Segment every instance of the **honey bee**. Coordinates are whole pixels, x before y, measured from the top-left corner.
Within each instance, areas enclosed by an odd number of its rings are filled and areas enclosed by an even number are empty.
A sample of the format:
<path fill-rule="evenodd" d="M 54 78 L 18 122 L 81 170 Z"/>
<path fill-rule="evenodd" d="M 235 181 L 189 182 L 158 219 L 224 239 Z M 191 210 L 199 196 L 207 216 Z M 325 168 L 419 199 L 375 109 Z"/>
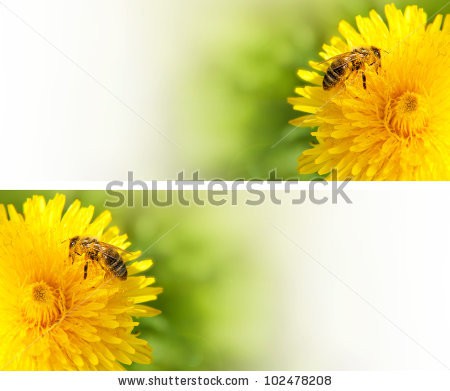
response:
<path fill-rule="evenodd" d="M 119 252 L 126 252 L 126 251 L 110 244 L 99 241 L 93 237 L 83 236 L 77 236 L 70 239 L 69 248 L 69 255 L 72 259 L 72 264 L 74 261 L 76 256 L 80 256 L 84 255 L 86 262 L 84 268 L 84 280 L 87 276 L 89 262 L 96 262 L 108 273 L 122 280 L 127 280 L 127 269 L 124 261 Z"/>
<path fill-rule="evenodd" d="M 325 74 L 322 85 L 324 90 L 328 90 L 344 83 L 350 75 L 361 70 L 362 76 L 363 88 L 366 89 L 366 77 L 364 72 L 366 65 L 375 67 L 376 72 L 378 72 L 378 68 L 381 67 L 381 52 L 379 48 L 372 46 L 368 47 L 359 47 L 354 49 L 350 52 L 348 52 L 332 57 L 324 62 L 332 61 Z"/>

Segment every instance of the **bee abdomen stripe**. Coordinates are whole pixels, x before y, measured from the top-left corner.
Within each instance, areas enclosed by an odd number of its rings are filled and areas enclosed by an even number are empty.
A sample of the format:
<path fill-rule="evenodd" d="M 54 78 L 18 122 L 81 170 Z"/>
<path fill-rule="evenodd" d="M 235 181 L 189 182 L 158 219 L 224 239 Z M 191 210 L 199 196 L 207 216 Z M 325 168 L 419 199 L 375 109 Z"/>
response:
<path fill-rule="evenodd" d="M 334 81 L 340 80 L 339 79 L 339 75 L 334 72 L 333 70 L 329 69 L 328 69 L 326 74 L 325 77 L 326 77 Z"/>
<path fill-rule="evenodd" d="M 126 267 L 123 263 L 119 268 L 116 269 L 118 270 L 116 270 L 119 275 L 125 274 L 127 271 Z"/>
<path fill-rule="evenodd" d="M 339 80 L 331 78 L 328 74 L 326 74 L 323 80 L 323 87 L 326 88 L 330 88 L 337 84 L 339 81 Z"/>
<path fill-rule="evenodd" d="M 119 258 L 116 258 L 108 257 L 108 266 L 111 268 L 113 268 L 117 266 L 118 265 L 123 264 L 123 260 Z"/>
<path fill-rule="evenodd" d="M 122 265 L 116 272 L 117 277 L 121 278 L 122 279 L 126 279 L 127 277 L 127 270 L 125 266 L 126 265 Z"/>

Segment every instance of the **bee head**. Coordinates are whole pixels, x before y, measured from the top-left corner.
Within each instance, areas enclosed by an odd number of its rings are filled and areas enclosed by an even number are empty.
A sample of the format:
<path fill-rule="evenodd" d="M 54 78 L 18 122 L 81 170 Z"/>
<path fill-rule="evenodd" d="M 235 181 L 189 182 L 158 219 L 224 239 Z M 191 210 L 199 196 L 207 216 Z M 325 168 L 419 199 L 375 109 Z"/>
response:
<path fill-rule="evenodd" d="M 379 59 L 381 59 L 381 56 L 380 49 L 376 47 L 372 46 L 371 48 L 375 56 Z"/>
<path fill-rule="evenodd" d="M 79 236 L 77 236 L 71 239 L 70 240 L 69 248 L 73 248 L 76 244 L 76 243 L 79 239 Z"/>

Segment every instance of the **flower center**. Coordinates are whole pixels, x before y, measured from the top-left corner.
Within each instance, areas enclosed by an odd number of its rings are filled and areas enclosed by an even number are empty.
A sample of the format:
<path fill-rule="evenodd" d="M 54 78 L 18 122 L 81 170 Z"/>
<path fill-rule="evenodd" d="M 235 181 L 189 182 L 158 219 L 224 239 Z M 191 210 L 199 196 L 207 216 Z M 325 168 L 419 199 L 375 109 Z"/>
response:
<path fill-rule="evenodd" d="M 32 294 L 34 301 L 44 303 L 47 301 L 51 301 L 52 299 L 53 294 L 49 288 L 48 286 L 41 284 L 35 284 L 32 288 Z"/>
<path fill-rule="evenodd" d="M 39 326 L 43 328 L 47 328 L 57 321 L 61 316 L 64 306 L 63 296 L 54 288 L 43 281 L 30 284 L 25 289 L 22 304 L 22 312 L 26 321 L 34 326 Z"/>
<path fill-rule="evenodd" d="M 394 100 L 390 102 L 390 106 L 388 112 L 388 120 L 390 129 L 397 134 L 406 138 L 422 133 L 427 126 L 429 115 L 429 111 L 425 97 L 414 92 L 407 91 Z"/>

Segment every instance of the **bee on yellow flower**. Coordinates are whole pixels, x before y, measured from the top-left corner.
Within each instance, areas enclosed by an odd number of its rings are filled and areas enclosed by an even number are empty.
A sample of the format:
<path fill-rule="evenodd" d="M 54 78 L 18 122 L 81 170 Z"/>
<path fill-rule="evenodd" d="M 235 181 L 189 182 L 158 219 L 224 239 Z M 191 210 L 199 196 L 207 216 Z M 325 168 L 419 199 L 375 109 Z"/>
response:
<path fill-rule="evenodd" d="M 349 178 L 357 180 L 450 180 L 450 94 L 450 15 L 436 15 L 429 24 L 425 11 L 415 6 L 407 6 L 404 13 L 392 4 L 385 6 L 387 25 L 376 11 L 371 11 L 368 17 L 356 16 L 357 30 L 344 20 L 339 23 L 339 31 L 342 37 L 332 37 L 330 45 L 323 45 L 322 59 L 349 57 L 344 63 L 348 64 L 349 72 L 335 63 L 310 61 L 313 70 L 298 70 L 298 76 L 312 85 L 295 89 L 298 97 L 288 99 L 295 109 L 306 114 L 290 122 L 297 127 L 316 127 L 312 133 L 318 141 L 300 155 L 298 169 L 301 174 L 314 173 L 326 175 L 335 170 L 340 181 Z M 353 60 L 362 58 L 361 48 L 377 48 L 381 59 L 360 65 Z"/>
<path fill-rule="evenodd" d="M 134 362 L 147 364 L 151 362 L 151 349 L 147 341 L 139 338 L 133 330 L 139 323 L 136 318 L 157 315 L 160 311 L 143 304 L 156 299 L 162 288 L 151 287 L 155 278 L 137 274 L 152 266 L 152 260 L 132 261 L 140 255 L 140 251 L 124 254 L 123 263 L 127 262 L 128 278 L 112 278 L 103 267 L 93 264 L 86 277 L 84 270 L 86 262 L 95 262 L 89 256 L 80 253 L 71 258 L 69 248 L 71 239 L 78 236 L 95 238 L 104 243 L 119 249 L 125 249 L 130 245 L 125 234 L 120 234 L 117 227 L 106 228 L 111 221 L 111 214 L 106 210 L 93 220 L 94 210 L 93 206 L 83 207 L 77 200 L 63 213 L 65 198 L 62 194 L 46 202 L 43 196 L 34 196 L 25 202 L 22 215 L 11 205 L 0 205 L 0 318 L 0 370 L 119 370 Z"/>

